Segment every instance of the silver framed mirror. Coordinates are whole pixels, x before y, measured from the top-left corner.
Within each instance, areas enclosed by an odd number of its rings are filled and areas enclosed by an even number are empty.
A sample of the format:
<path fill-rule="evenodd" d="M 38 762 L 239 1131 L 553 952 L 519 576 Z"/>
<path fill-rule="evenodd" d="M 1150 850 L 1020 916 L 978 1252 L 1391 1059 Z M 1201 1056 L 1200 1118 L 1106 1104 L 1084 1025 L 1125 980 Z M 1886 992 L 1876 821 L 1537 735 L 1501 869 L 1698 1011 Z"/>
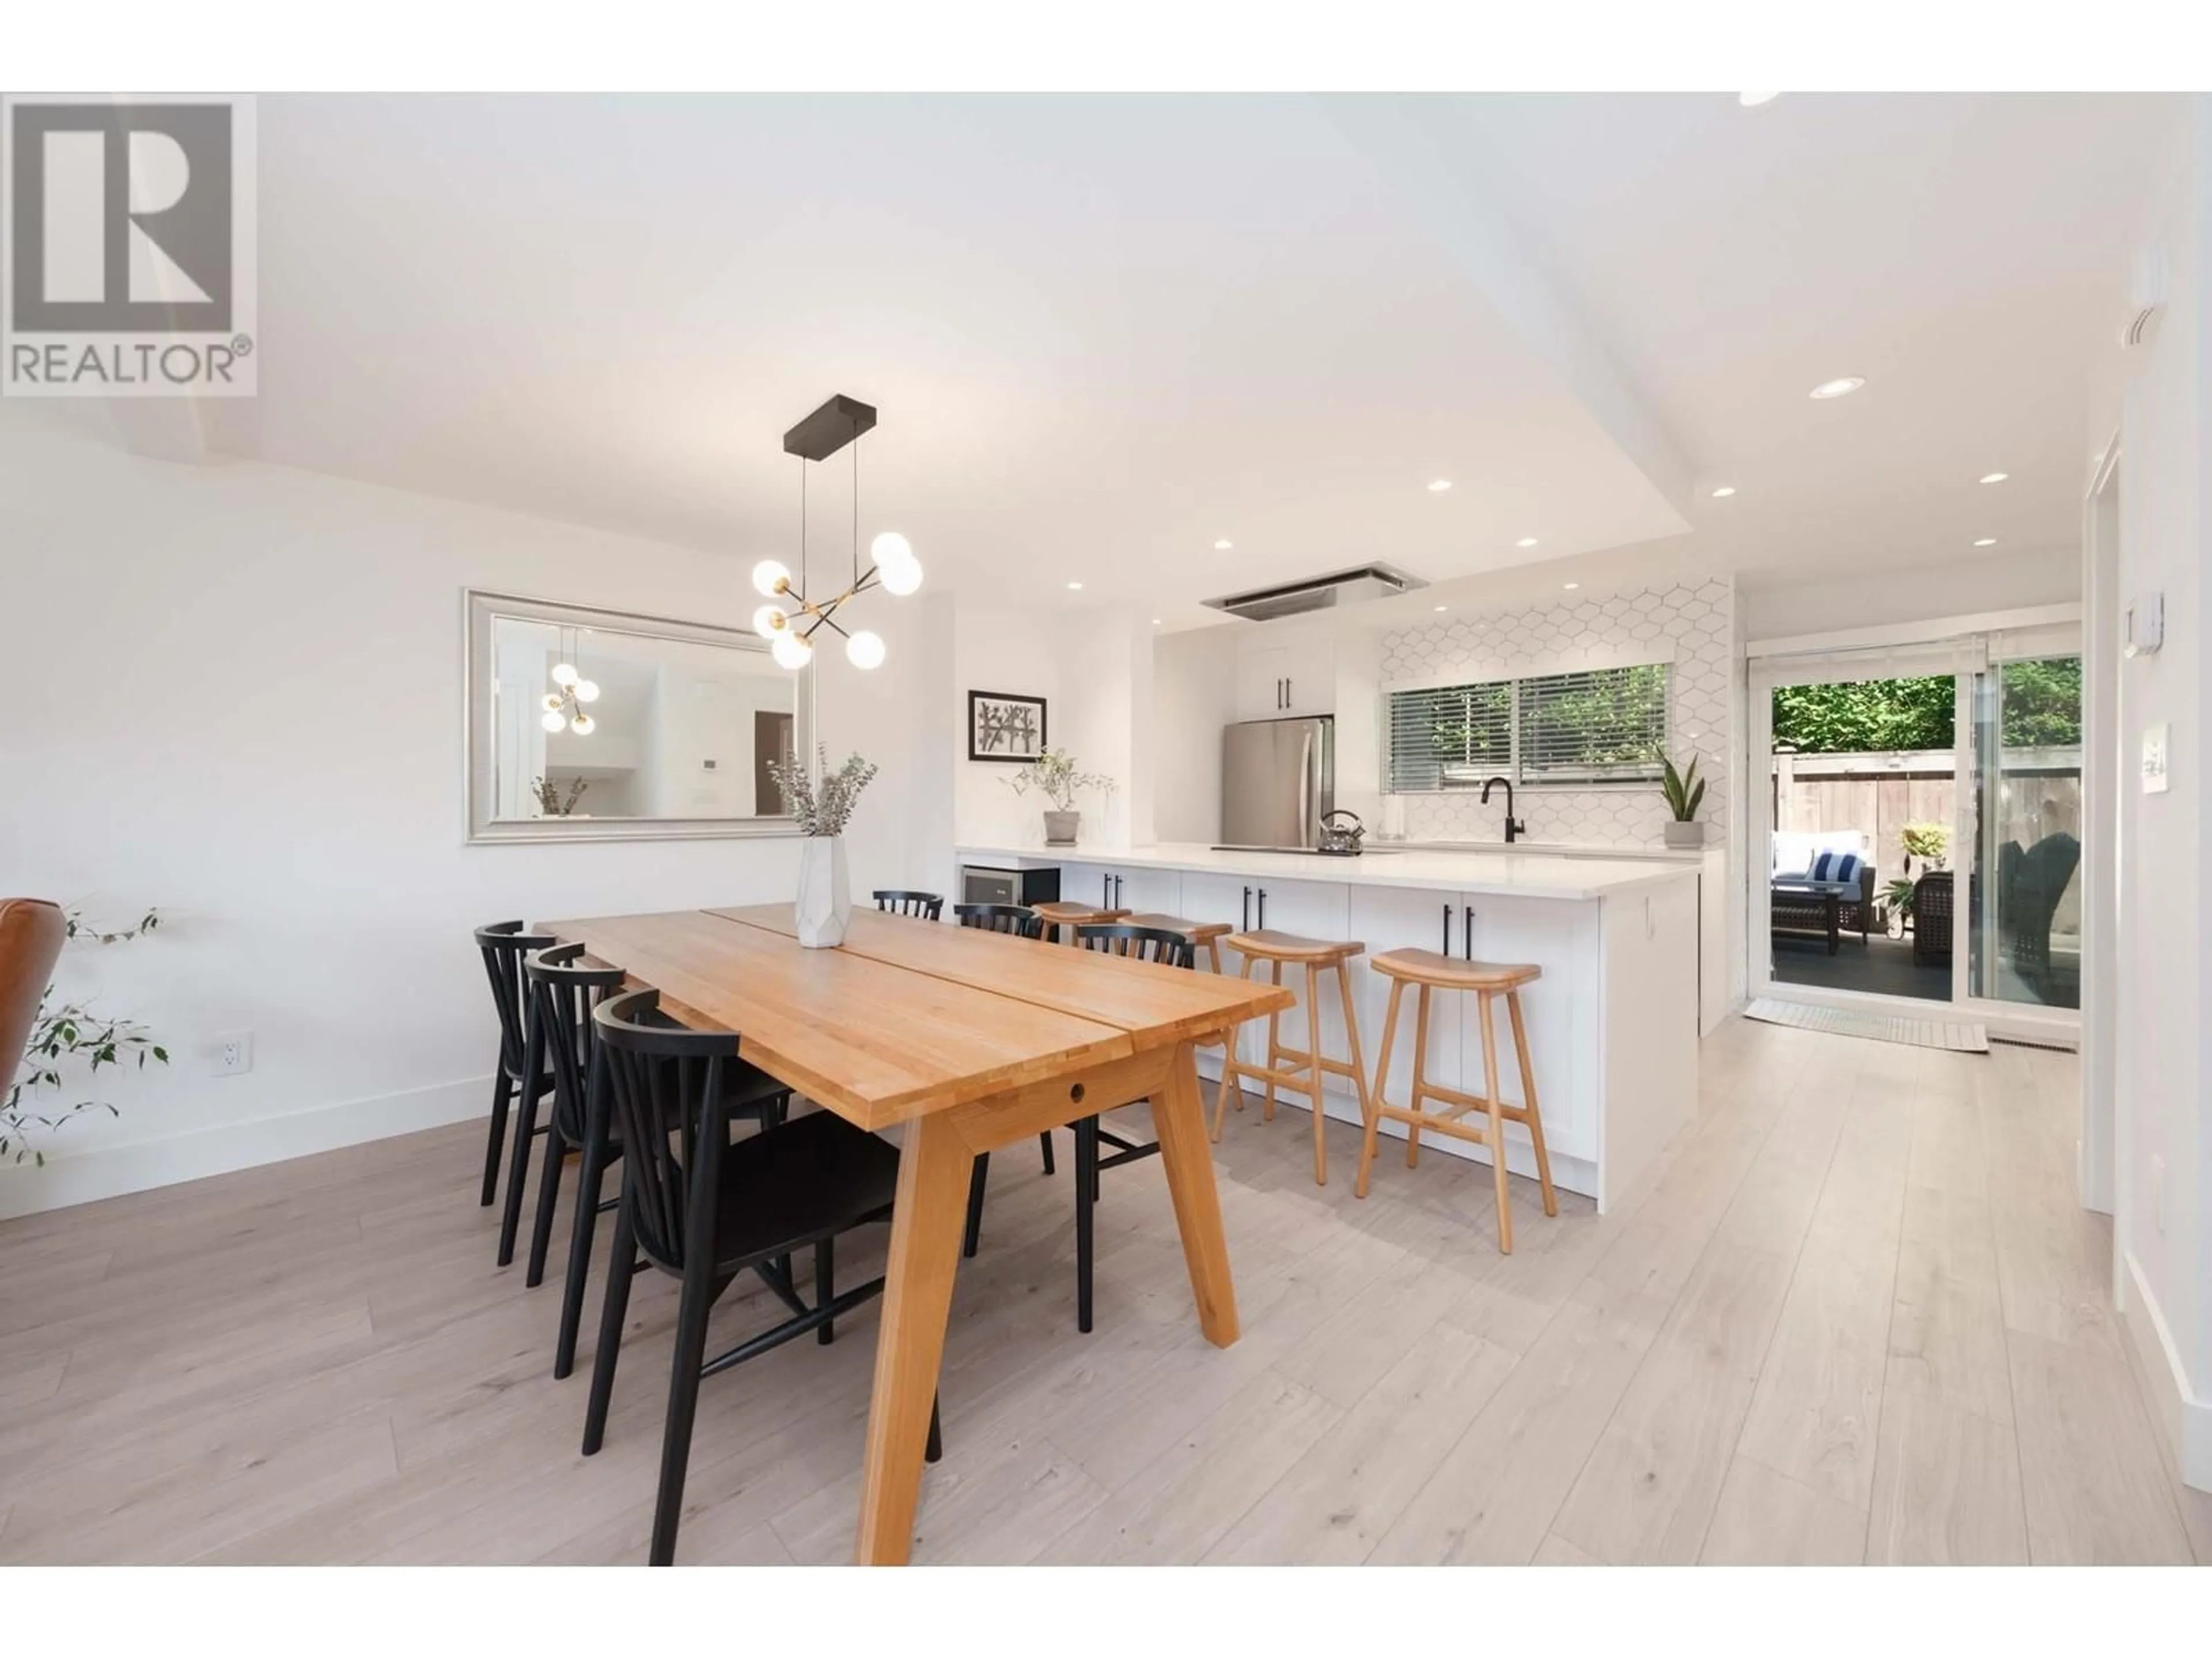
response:
<path fill-rule="evenodd" d="M 732 629 L 467 588 L 464 593 L 465 794 L 470 843 L 795 836 L 796 832 L 766 762 L 811 749 L 810 666 L 795 673 L 775 664 L 764 641 Z"/>

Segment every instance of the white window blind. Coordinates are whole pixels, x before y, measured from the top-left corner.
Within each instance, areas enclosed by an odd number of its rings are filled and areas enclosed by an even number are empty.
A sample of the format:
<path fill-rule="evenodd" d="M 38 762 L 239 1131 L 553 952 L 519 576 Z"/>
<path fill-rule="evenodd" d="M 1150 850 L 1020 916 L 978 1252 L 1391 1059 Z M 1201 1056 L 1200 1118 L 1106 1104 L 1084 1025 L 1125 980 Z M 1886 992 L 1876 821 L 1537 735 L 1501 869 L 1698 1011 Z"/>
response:
<path fill-rule="evenodd" d="M 1511 750 L 1512 682 L 1498 682 L 1395 692 L 1389 696 L 1389 787 L 1393 793 L 1431 793 L 1454 787 L 1479 787 L 1484 780 L 1509 770 Z"/>
<path fill-rule="evenodd" d="M 1429 793 L 1473 787 L 1501 774 L 1520 783 L 1610 782 L 1656 779 L 1667 750 L 1671 665 L 1658 663 L 1391 692 L 1389 696 L 1389 787 L 1394 793 Z"/>
<path fill-rule="evenodd" d="M 1660 664 L 1547 676 L 1519 681 L 1519 770 L 1524 781 L 1601 781 L 1658 778 L 1667 744 L 1669 665 Z"/>

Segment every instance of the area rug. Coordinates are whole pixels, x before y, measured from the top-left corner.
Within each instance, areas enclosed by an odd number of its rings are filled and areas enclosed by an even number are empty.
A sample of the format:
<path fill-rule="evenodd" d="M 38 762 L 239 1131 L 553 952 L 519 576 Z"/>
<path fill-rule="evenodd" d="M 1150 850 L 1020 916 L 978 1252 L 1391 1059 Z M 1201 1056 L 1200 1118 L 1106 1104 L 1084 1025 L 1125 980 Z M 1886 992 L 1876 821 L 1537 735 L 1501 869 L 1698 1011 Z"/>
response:
<path fill-rule="evenodd" d="M 1747 1018 L 1767 1023 L 1832 1034 L 1960 1052 L 1987 1053 L 1990 1047 L 1985 1024 L 1973 1021 L 1917 1018 L 1796 1003 L 1770 998 L 1753 999 L 1745 1010 Z"/>

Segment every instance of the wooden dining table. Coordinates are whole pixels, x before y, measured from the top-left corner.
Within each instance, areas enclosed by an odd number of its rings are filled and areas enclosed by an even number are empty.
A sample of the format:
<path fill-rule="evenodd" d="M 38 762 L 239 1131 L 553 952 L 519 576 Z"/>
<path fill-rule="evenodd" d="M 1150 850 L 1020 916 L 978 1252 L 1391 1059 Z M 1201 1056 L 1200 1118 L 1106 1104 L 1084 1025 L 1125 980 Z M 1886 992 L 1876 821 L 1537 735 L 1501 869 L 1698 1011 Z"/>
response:
<path fill-rule="evenodd" d="M 1149 1101 L 1203 1335 L 1224 1348 L 1239 1335 L 1234 1291 L 1194 1062 L 1194 1043 L 1292 1004 L 1290 992 L 1268 985 L 876 911 L 857 911 L 839 948 L 799 946 L 788 904 L 544 921 L 538 927 L 660 992 L 663 1007 L 684 1023 L 738 1032 L 743 1056 L 823 1107 L 872 1132 L 899 1127 L 901 1154 L 866 1437 L 855 1556 L 861 1564 L 900 1565 L 908 1559 L 974 1157 L 1130 1102 Z"/>

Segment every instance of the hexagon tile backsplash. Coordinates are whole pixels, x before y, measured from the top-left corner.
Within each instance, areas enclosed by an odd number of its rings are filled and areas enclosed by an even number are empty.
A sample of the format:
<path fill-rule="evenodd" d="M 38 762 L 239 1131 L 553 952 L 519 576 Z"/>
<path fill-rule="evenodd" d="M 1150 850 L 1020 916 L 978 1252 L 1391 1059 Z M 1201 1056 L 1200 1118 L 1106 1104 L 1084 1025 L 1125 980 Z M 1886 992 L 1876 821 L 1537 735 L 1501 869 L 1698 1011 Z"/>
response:
<path fill-rule="evenodd" d="M 1675 648 L 1672 678 L 1672 743 L 1678 759 L 1694 749 L 1710 784 L 1703 812 L 1712 843 L 1727 836 L 1733 586 L 1724 580 L 1631 592 L 1527 610 L 1456 618 L 1386 634 L 1381 642 L 1381 675 L 1384 684 L 1466 671 L 1471 680 L 1513 673 L 1517 665 L 1673 640 Z M 1516 792 L 1516 807 L 1532 840 L 1640 848 L 1662 845 L 1667 810 L 1656 784 L 1583 788 L 1530 786 Z M 1474 792 L 1404 795 L 1406 834 L 1413 840 L 1494 839 L 1502 835 L 1502 805 L 1482 805 Z"/>

